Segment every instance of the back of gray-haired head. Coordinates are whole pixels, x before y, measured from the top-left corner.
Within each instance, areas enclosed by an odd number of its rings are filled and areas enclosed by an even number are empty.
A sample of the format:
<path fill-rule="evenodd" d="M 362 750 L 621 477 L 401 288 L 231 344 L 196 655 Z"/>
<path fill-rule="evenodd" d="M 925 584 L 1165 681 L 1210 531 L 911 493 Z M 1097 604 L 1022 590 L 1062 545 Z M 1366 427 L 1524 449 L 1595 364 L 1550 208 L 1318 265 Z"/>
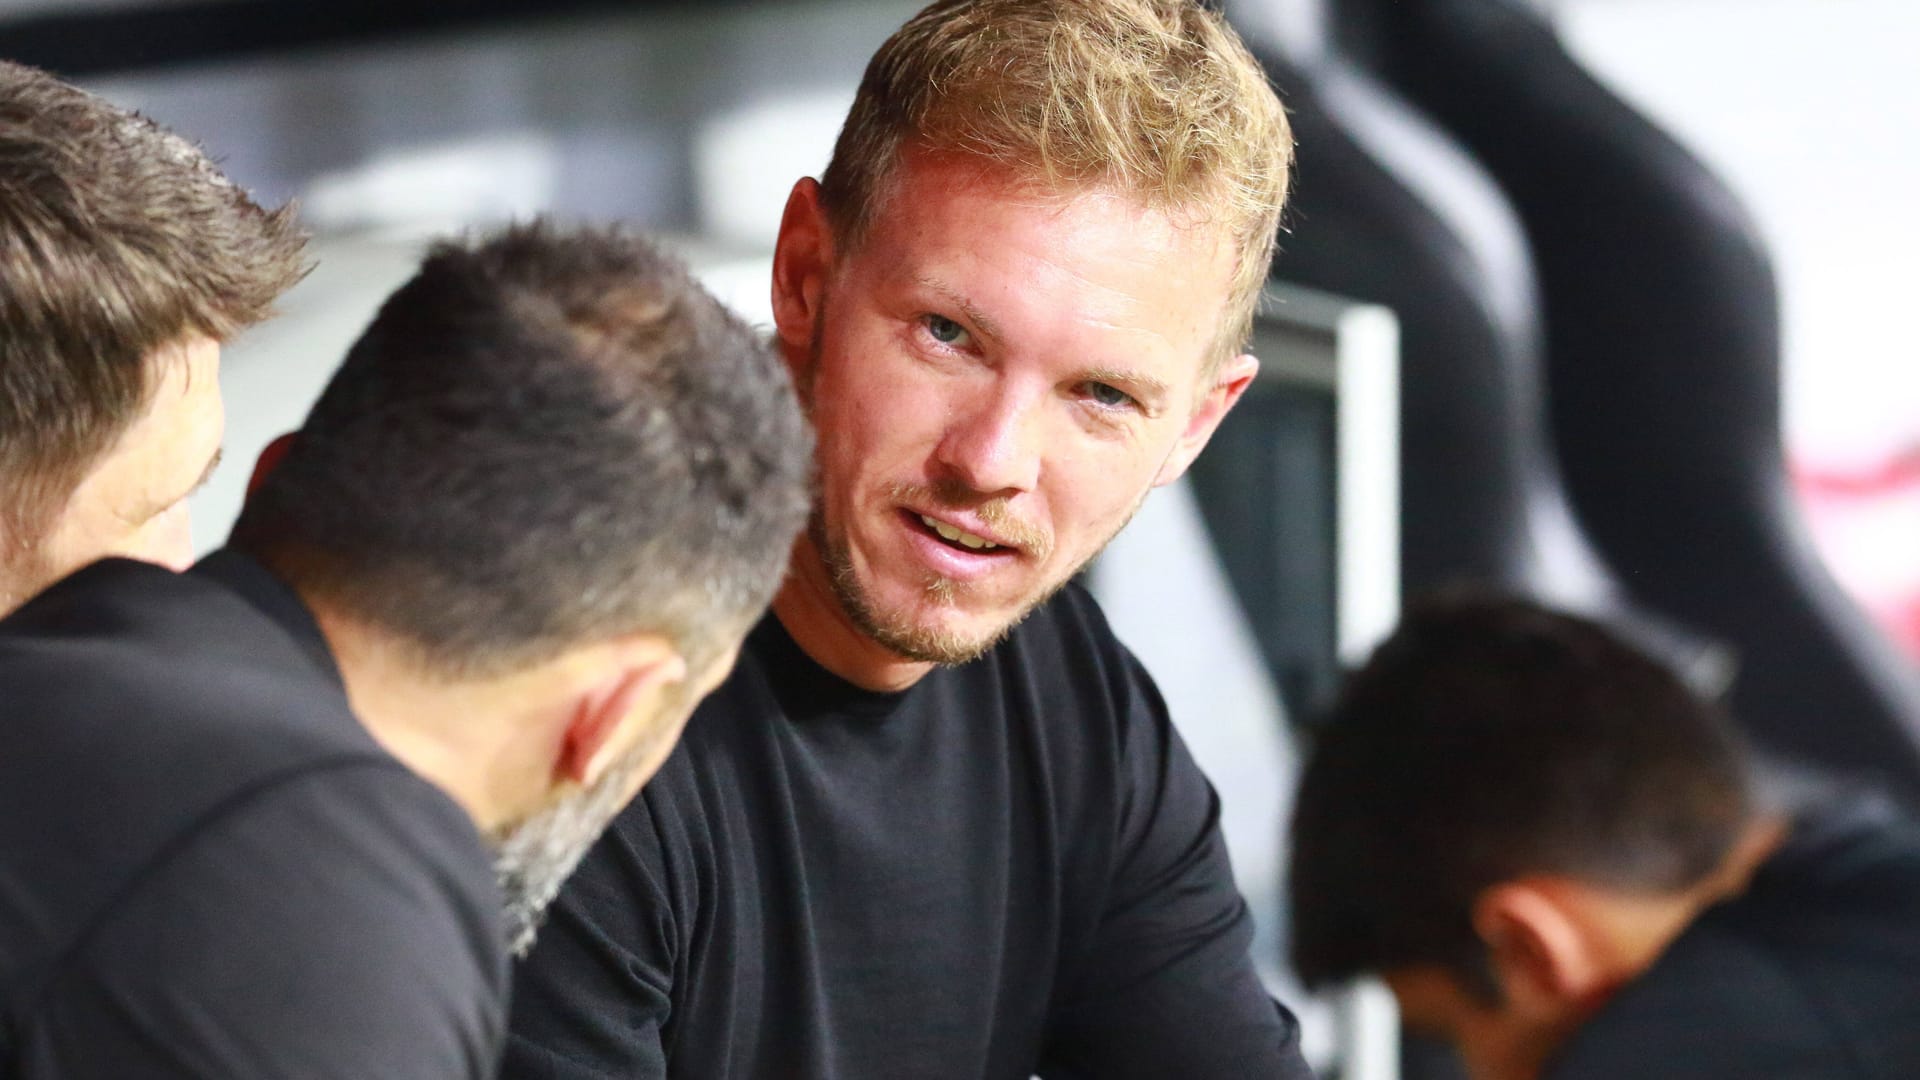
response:
<path fill-rule="evenodd" d="M 812 439 L 785 370 L 765 342 L 650 243 L 612 228 L 563 231 L 538 223 L 432 249 L 420 272 L 389 299 L 322 395 L 283 461 L 249 500 L 233 539 L 305 590 L 417 647 L 430 666 L 455 674 L 505 669 L 550 657 L 576 644 L 638 631 L 663 631 L 695 657 L 722 649 L 769 602 L 808 507 Z"/>

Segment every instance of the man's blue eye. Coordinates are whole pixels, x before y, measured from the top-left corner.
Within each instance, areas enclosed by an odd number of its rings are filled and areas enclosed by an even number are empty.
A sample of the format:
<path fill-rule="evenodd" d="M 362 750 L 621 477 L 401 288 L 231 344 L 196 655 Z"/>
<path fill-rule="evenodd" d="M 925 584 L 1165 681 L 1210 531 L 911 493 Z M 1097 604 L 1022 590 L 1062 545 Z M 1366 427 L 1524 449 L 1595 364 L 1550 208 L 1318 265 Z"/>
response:
<path fill-rule="evenodd" d="M 1133 398 L 1125 392 L 1107 384 L 1090 381 L 1084 385 L 1089 396 L 1103 407 L 1117 408 L 1132 404 Z"/>
<path fill-rule="evenodd" d="M 928 315 L 926 319 L 926 325 L 931 337 L 944 344 L 954 344 L 963 338 L 966 333 L 965 328 L 953 320 L 937 315 Z"/>

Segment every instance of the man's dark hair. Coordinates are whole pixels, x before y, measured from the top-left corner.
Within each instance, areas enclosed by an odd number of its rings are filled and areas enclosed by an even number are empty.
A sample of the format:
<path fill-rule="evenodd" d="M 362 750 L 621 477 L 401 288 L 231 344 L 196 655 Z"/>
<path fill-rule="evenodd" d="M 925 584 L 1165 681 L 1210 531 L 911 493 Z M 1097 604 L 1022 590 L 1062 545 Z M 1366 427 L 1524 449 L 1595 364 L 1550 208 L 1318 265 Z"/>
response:
<path fill-rule="evenodd" d="M 1477 897 L 1490 886 L 1531 874 L 1565 875 L 1608 886 L 1670 893 L 1699 882 L 1719 866 L 1754 811 L 1744 745 L 1723 713 L 1694 696 L 1673 672 L 1592 622 L 1514 600 L 1454 595 L 1422 604 L 1348 681 L 1308 754 L 1292 819 L 1289 882 L 1293 963 L 1307 986 L 1414 965 L 1439 965 L 1491 1001 L 1500 995 L 1470 913 Z"/>
<path fill-rule="evenodd" d="M 763 610 L 783 574 L 790 546 L 808 510 L 812 439 L 785 370 L 767 344 L 695 283 L 681 264 L 620 230 L 558 231 L 535 222 L 474 242 L 437 244 L 416 276 L 390 297 L 330 382 L 284 458 L 249 499 L 230 541 L 296 586 L 413 645 L 427 666 L 454 675 L 500 671 L 550 658 L 575 645 L 643 630 L 669 634 L 692 661 L 712 655 Z"/>
<path fill-rule="evenodd" d="M 302 236 L 289 207 L 267 212 L 224 177 L 199 149 L 157 125 L 34 69 L 0 60 L 0 541 L 0 566 L 31 548 L 90 467 L 141 414 L 156 382 L 155 352 L 198 335 L 219 341 L 268 316 L 275 299 L 304 273 Z"/>

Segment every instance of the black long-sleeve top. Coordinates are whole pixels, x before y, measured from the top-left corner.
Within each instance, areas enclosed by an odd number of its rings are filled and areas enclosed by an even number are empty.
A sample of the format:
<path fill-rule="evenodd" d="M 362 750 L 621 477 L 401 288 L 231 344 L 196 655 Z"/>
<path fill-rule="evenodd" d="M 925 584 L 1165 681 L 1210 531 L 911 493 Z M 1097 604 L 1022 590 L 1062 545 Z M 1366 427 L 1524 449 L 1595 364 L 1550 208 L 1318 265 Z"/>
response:
<path fill-rule="evenodd" d="M 504 1034 L 507 963 L 499 893 L 480 833 L 454 800 L 384 750 L 355 717 L 325 638 L 297 596 L 249 557 L 225 550 L 183 574 L 124 559 L 107 559 L 71 575 L 0 623 L 0 1076 L 16 1080 L 485 1080 L 495 1075 Z"/>
<path fill-rule="evenodd" d="M 681 746 L 575 874 L 516 978 L 505 1078 L 691 1078 L 779 1080 L 1078 1077 L 1307 1078 L 1293 1018 L 1262 990 L 1247 955 L 1251 919 L 1232 882 L 1214 793 L 1187 753 L 1150 678 L 1108 629 L 1092 599 L 1076 585 L 1049 602 L 982 660 L 935 671 L 903 693 L 864 692 L 818 667 L 770 615 L 751 635 L 734 674 L 692 718 Z"/>

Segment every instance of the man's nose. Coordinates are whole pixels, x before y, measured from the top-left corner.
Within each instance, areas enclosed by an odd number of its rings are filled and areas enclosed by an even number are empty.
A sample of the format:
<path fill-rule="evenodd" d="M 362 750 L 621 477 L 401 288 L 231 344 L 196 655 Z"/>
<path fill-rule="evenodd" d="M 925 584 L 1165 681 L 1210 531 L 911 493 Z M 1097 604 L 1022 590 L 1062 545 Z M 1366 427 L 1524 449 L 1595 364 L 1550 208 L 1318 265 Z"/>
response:
<path fill-rule="evenodd" d="M 1042 392 L 1014 384 L 1002 382 L 950 414 L 950 420 L 936 454 L 939 463 L 970 490 L 984 496 L 1003 497 L 1033 490 L 1039 478 L 1044 448 Z"/>

